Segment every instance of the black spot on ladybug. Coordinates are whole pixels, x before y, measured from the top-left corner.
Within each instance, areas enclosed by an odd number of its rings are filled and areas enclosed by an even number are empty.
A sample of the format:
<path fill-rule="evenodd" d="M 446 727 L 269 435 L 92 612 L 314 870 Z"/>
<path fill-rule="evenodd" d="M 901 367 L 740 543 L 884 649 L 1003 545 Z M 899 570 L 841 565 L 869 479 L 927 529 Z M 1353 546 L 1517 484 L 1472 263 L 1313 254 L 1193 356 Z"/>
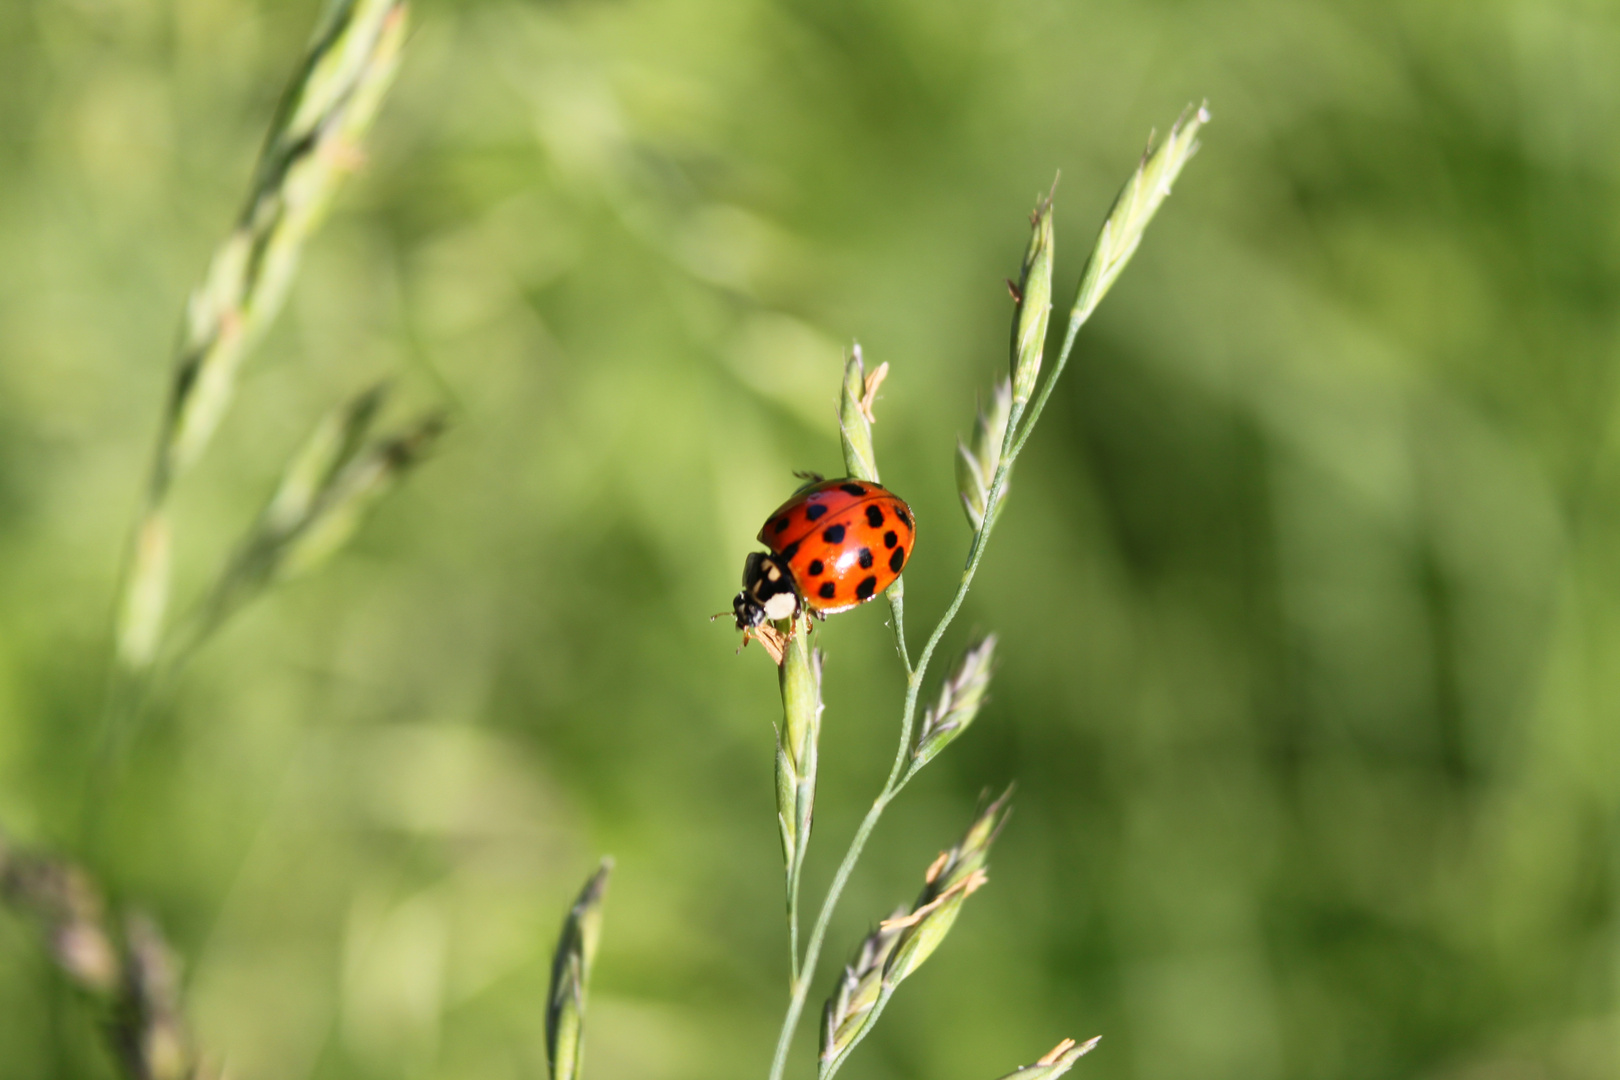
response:
<path fill-rule="evenodd" d="M 912 523 L 906 511 L 896 508 L 895 513 L 904 526 L 911 530 Z"/>
<path fill-rule="evenodd" d="M 896 548 L 893 552 L 889 560 L 889 568 L 898 574 L 905 562 L 906 553 L 904 548 Z"/>
<path fill-rule="evenodd" d="M 860 485 L 855 483 L 848 483 L 840 485 L 840 490 L 855 497 L 862 497 L 867 494 L 866 489 Z"/>
<path fill-rule="evenodd" d="M 818 520 L 828 512 L 828 508 L 825 504 L 819 503 L 811 503 L 806 509 L 806 519 L 812 522 Z"/>
<path fill-rule="evenodd" d="M 818 576 L 824 572 L 824 565 L 822 561 L 818 559 L 812 560 L 807 569 L 808 575 L 813 576 Z"/>
<path fill-rule="evenodd" d="M 790 561 L 797 553 L 800 547 L 801 541 L 795 541 L 782 549 L 780 553 L 780 558 L 785 561 Z"/>
<path fill-rule="evenodd" d="M 823 584 L 819 590 L 819 595 L 824 599 L 831 599 L 835 596 L 836 590 L 836 584 L 830 581 Z"/>
<path fill-rule="evenodd" d="M 779 534 L 785 531 L 788 527 L 790 523 L 789 517 L 785 515 L 775 520 L 773 524 L 774 531 Z"/>
<path fill-rule="evenodd" d="M 869 598 L 874 594 L 876 587 L 876 580 L 875 576 L 868 576 L 861 581 L 857 586 L 856 591 L 856 596 L 861 600 L 865 600 Z"/>
<path fill-rule="evenodd" d="M 886 548 L 894 548 L 898 542 L 896 531 L 890 530 L 884 533 L 883 541 Z"/>
<path fill-rule="evenodd" d="M 858 558 L 861 568 L 866 569 L 870 569 L 873 564 L 873 555 L 870 548 L 861 548 Z"/>
<path fill-rule="evenodd" d="M 823 540 L 828 544 L 835 545 L 842 543 L 845 537 L 846 530 L 844 524 L 838 524 L 829 527 L 823 531 L 822 536 Z"/>
<path fill-rule="evenodd" d="M 875 529 L 881 527 L 884 522 L 884 518 L 881 509 L 875 505 L 868 505 L 866 509 L 866 518 L 869 525 Z"/>

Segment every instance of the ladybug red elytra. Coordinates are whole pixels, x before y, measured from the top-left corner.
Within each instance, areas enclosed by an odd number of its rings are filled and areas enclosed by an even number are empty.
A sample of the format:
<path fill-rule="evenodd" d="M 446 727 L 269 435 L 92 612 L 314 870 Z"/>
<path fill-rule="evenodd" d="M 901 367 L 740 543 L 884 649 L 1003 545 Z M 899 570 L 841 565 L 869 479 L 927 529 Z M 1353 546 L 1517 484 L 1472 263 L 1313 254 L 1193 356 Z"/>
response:
<path fill-rule="evenodd" d="M 850 478 L 817 481 L 804 488 L 770 515 L 756 538 L 771 550 L 751 553 L 745 563 L 742 588 L 733 602 L 737 628 L 751 631 L 766 621 L 793 618 L 805 610 L 820 617 L 848 610 L 884 591 L 901 574 L 914 545 L 914 516 L 905 501 L 874 482 Z"/>

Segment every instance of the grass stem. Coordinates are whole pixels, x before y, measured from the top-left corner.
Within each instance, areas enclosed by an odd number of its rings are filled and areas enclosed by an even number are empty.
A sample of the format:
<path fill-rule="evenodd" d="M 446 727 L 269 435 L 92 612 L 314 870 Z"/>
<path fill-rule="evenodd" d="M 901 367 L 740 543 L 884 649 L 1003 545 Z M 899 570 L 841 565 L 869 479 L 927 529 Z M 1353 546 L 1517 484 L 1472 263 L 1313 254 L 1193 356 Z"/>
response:
<path fill-rule="evenodd" d="M 778 1037 L 769 1080 L 781 1080 L 791 1043 L 802 1015 L 809 988 L 834 910 L 851 874 L 886 807 L 916 773 L 916 768 L 908 768 L 919 692 L 934 652 L 965 601 L 983 554 L 995 517 L 987 517 L 984 526 L 976 533 L 962 577 L 950 605 L 933 630 L 913 670 L 908 666 L 907 685 L 896 757 L 883 788 L 862 821 L 835 874 L 806 945 L 803 962 L 795 967 L 794 990 Z M 988 504 L 994 506 L 1015 456 L 1004 452 L 992 483 Z M 900 606 L 895 606 L 896 634 L 903 659 L 906 652 Z M 1015 407 L 1003 446 L 1010 445 L 1016 428 L 1019 410 Z"/>

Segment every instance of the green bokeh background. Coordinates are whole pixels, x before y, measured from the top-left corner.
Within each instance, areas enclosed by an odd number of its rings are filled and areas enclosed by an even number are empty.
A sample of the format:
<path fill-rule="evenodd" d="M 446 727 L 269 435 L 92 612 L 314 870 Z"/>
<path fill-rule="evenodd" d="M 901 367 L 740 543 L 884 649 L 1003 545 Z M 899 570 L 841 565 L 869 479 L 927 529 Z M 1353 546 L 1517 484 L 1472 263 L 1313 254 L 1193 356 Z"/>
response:
<path fill-rule="evenodd" d="M 1207 95 L 1215 121 L 1142 249 L 1091 325 L 1017 474 L 1010 504 L 949 651 L 976 627 L 1001 633 L 1004 653 L 988 711 L 895 805 L 845 899 L 813 1001 L 869 922 L 906 898 L 989 786 L 1020 785 L 986 888 L 849 1066 L 850 1080 L 990 1080 L 1071 1035 L 1105 1037 L 1077 1073 L 1093 1080 L 1592 1079 L 1619 1071 L 1620 477 L 1615 293 L 1620 280 L 1620 9 L 1594 0 L 1477 0 L 1467 4 L 1294 0 L 420 1 L 402 79 L 224 427 L 177 508 L 181 595 L 200 590 L 317 416 L 376 376 L 396 375 L 402 407 L 449 402 L 454 433 L 333 564 L 234 621 L 141 735 L 118 782 L 92 792 L 103 840 L 80 843 L 81 791 L 96 728 L 114 576 L 162 405 L 181 304 L 237 208 L 273 104 L 318 14 L 314 0 L 5 0 L 0 3 L 0 821 L 16 837 L 82 857 L 118 899 L 156 913 L 187 960 L 187 1003 L 201 1038 L 247 1080 L 541 1077 L 548 952 L 567 901 L 603 850 L 618 856 L 589 1020 L 588 1080 L 763 1077 L 785 996 L 786 952 L 771 777 L 776 685 L 764 656 L 706 617 L 727 605 L 755 528 L 803 469 L 838 471 L 834 395 L 847 343 L 892 366 L 875 433 L 886 480 L 916 508 L 922 542 L 906 578 L 914 634 L 944 606 L 968 541 L 952 483 L 953 439 L 1006 359 L 1008 296 L 1033 199 L 1058 169 L 1059 300 L 1148 132 Z M 829 622 L 822 784 L 807 880 L 817 895 L 888 765 L 902 684 L 880 604 Z M 0 1078 L 108 1077 L 92 1016 L 55 975 L 29 924 L 0 914 Z M 792 1075 L 810 1076 L 811 1022 Z"/>

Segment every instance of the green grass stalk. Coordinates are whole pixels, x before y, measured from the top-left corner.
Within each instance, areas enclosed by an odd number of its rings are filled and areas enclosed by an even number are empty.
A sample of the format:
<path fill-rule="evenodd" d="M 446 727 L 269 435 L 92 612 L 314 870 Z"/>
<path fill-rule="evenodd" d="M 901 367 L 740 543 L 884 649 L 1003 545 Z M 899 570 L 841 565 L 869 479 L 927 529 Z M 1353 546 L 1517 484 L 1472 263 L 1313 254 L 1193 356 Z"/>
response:
<path fill-rule="evenodd" d="M 917 702 L 931 660 L 966 599 L 996 523 L 1008 475 L 1023 450 L 1068 359 L 1079 330 L 1132 256 L 1146 228 L 1184 164 L 1197 149 L 1196 133 L 1209 116 L 1202 106 L 1178 120 L 1163 146 L 1148 151 L 1109 212 L 1084 271 L 1059 358 L 1030 402 L 1043 345 L 1029 325 L 1046 321 L 1037 308 L 1042 299 L 1040 285 L 1030 288 L 1030 273 L 1050 276 L 1052 241 L 1050 196 L 1037 205 L 1021 288 L 1017 289 L 1012 348 L 1013 398 L 993 476 L 985 497 L 982 524 L 975 530 L 957 589 L 912 667 L 909 662 L 903 624 L 903 602 L 890 595 L 898 649 L 907 669 L 897 753 L 885 782 L 858 827 L 834 875 L 792 979 L 790 998 L 774 1051 L 768 1080 L 781 1080 L 833 914 L 864 849 L 888 805 L 923 766 L 912 751 Z M 887 1002 L 887 992 L 879 997 L 866 1031 Z"/>

